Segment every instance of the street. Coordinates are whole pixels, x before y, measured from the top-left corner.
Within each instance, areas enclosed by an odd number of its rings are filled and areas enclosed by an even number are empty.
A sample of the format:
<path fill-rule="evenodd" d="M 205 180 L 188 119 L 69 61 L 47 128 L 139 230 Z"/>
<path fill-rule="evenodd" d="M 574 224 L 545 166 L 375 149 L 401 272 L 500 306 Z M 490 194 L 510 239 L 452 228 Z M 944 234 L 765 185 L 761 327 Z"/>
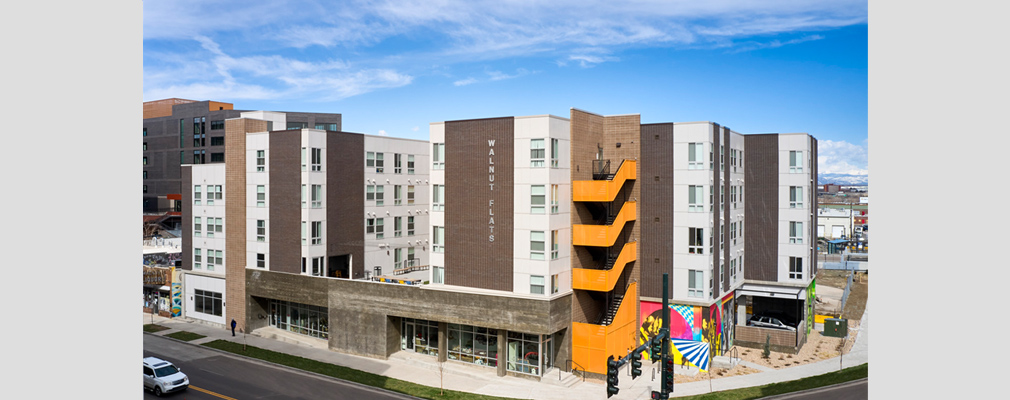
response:
<path fill-rule="evenodd" d="M 144 335 L 144 357 L 152 356 L 168 360 L 180 368 L 190 378 L 190 387 L 186 391 L 167 394 L 162 397 L 172 399 L 219 399 L 232 400 L 267 399 L 415 399 L 408 396 L 285 368 L 253 361 L 239 357 L 153 335 Z M 144 399 L 157 399 L 154 394 L 145 390 Z M 138 372 L 138 390 L 142 389 Z M 140 362 L 138 358 L 138 371 Z"/>

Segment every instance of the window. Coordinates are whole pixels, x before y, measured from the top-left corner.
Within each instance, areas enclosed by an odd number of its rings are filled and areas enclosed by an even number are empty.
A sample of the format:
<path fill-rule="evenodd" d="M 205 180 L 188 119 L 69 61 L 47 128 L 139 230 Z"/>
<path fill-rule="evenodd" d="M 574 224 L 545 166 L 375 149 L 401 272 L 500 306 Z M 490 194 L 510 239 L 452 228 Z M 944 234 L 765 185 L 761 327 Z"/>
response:
<path fill-rule="evenodd" d="M 730 262 L 730 273 L 731 277 L 730 278 L 731 282 L 736 280 L 736 270 L 737 260 L 735 259 L 731 259 Z"/>
<path fill-rule="evenodd" d="M 400 185 L 394 185 L 394 205 L 402 205 L 402 186 Z"/>
<path fill-rule="evenodd" d="M 800 257 L 789 257 L 789 279 L 803 279 L 803 270 L 802 263 L 803 259 Z"/>
<path fill-rule="evenodd" d="M 709 212 L 714 211 L 714 186 L 709 186 Z"/>
<path fill-rule="evenodd" d="M 551 168 L 558 168 L 559 164 L 559 139 L 551 139 Z"/>
<path fill-rule="evenodd" d="M 222 218 L 207 217 L 206 221 L 207 225 L 206 233 L 206 237 L 213 238 L 215 232 L 222 232 L 223 225 Z"/>
<path fill-rule="evenodd" d="M 411 205 L 415 204 L 414 199 L 415 192 L 414 191 L 414 186 L 412 185 L 408 185 L 407 188 L 407 205 Z"/>
<path fill-rule="evenodd" d="M 559 199 L 558 184 L 551 184 L 551 213 L 559 213 Z"/>
<path fill-rule="evenodd" d="M 531 213 L 536 214 L 545 214 L 545 185 L 532 185 L 531 188 Z"/>
<path fill-rule="evenodd" d="M 266 232 L 266 220 L 257 220 L 257 227 L 256 238 L 257 242 L 265 242 Z"/>
<path fill-rule="evenodd" d="M 180 143 L 179 147 L 182 148 L 184 147 L 184 133 L 185 119 L 180 119 L 179 122 L 179 135 Z"/>
<path fill-rule="evenodd" d="M 444 203 L 445 189 L 445 185 L 433 185 L 433 194 L 432 211 L 444 211 L 445 208 Z"/>
<path fill-rule="evenodd" d="M 789 154 L 790 159 L 789 164 L 790 167 L 789 172 L 792 173 L 803 173 L 803 151 L 790 151 Z"/>
<path fill-rule="evenodd" d="M 396 153 L 395 155 L 394 153 L 394 173 L 397 174 L 401 174 L 402 172 L 402 154 L 400 154 Z"/>
<path fill-rule="evenodd" d="M 266 196 L 265 185 L 257 185 L 256 190 L 257 188 L 257 195 L 256 193 L 257 199 L 256 206 L 259 207 L 265 207 Z"/>
<path fill-rule="evenodd" d="M 689 245 L 688 249 L 690 254 L 703 254 L 704 244 L 703 240 L 704 236 L 703 231 L 705 230 L 702 228 L 689 228 Z"/>
<path fill-rule="evenodd" d="M 397 269 L 403 268 L 402 261 L 403 263 L 403 248 L 397 248 L 393 250 L 394 260 L 394 272 L 396 268 Z"/>
<path fill-rule="evenodd" d="M 199 248 L 194 248 L 194 269 L 201 269 L 202 267 L 202 250 Z"/>
<path fill-rule="evenodd" d="M 408 155 L 407 158 L 407 174 L 414 174 L 415 172 L 415 164 L 414 155 Z"/>
<path fill-rule="evenodd" d="M 296 122 L 288 121 L 286 125 L 286 130 L 301 129 L 307 128 L 309 123 L 305 122 Z"/>
<path fill-rule="evenodd" d="M 551 293 L 554 294 L 559 292 L 559 274 L 555 274 L 551 276 L 551 283 L 552 288 Z"/>
<path fill-rule="evenodd" d="M 374 234 L 375 228 L 375 219 L 373 218 L 368 218 L 370 219 L 366 219 L 366 234 Z"/>
<path fill-rule="evenodd" d="M 223 251 L 219 250 L 208 250 L 207 267 L 207 271 L 214 271 L 216 266 L 223 266 Z"/>
<path fill-rule="evenodd" d="M 709 170 L 713 170 L 714 168 L 714 160 L 713 149 L 710 149 L 709 156 L 710 154 L 709 163 Z M 713 148 L 715 147 L 713 146 L 712 146 Z"/>
<path fill-rule="evenodd" d="M 559 258 L 559 241 L 558 230 L 551 230 L 551 259 L 553 260 Z"/>
<path fill-rule="evenodd" d="M 301 149 L 301 171 L 306 171 L 307 169 L 307 148 L 303 147 Z"/>
<path fill-rule="evenodd" d="M 731 164 L 733 172 L 737 171 L 736 165 L 737 167 L 737 150 L 735 149 L 731 149 L 730 157 L 731 159 Z"/>
<path fill-rule="evenodd" d="M 531 154 L 530 152 L 531 163 L 531 167 L 538 168 L 544 167 L 545 163 L 544 159 L 545 157 L 544 139 L 531 139 L 530 144 Z"/>
<path fill-rule="evenodd" d="M 147 142 L 143 142 L 143 150 L 146 151 L 147 151 Z"/>
<path fill-rule="evenodd" d="M 438 253 L 444 253 L 444 232 L 445 228 L 440 226 L 434 226 L 433 229 L 433 240 L 432 251 Z"/>
<path fill-rule="evenodd" d="M 532 275 L 530 277 L 530 290 L 531 294 L 544 294 L 545 283 L 544 276 Z"/>
<path fill-rule="evenodd" d="M 415 226 L 414 221 L 414 217 L 412 216 L 408 216 L 407 219 L 407 236 L 413 236 L 414 234 Z"/>
<path fill-rule="evenodd" d="M 415 258 L 415 251 L 414 247 L 409 247 L 407 250 L 406 266 L 415 266 L 417 261 Z"/>
<path fill-rule="evenodd" d="M 375 186 L 373 185 L 367 185 L 366 188 L 366 201 L 374 201 L 375 199 Z"/>
<path fill-rule="evenodd" d="M 143 185 L 143 193 L 147 193 L 147 185 Z"/>
<path fill-rule="evenodd" d="M 305 221 L 301 221 L 301 245 L 304 245 L 303 246 L 307 244 L 307 236 L 308 238 L 307 229 L 307 222 Z M 303 273 L 305 272 L 304 259 L 303 257 L 303 268 Z"/>
<path fill-rule="evenodd" d="M 205 150 L 195 150 L 194 153 L 193 164 L 202 164 L 206 163 L 205 156 Z"/>
<path fill-rule="evenodd" d="M 211 146 L 222 146 L 226 143 L 224 143 L 225 139 L 222 135 L 218 137 L 211 137 Z"/>
<path fill-rule="evenodd" d="M 206 291 L 198 289 L 195 289 L 193 298 L 194 306 L 194 311 L 196 312 L 218 316 L 223 316 L 223 301 L 221 293 Z"/>
<path fill-rule="evenodd" d="M 378 173 L 383 173 L 384 171 L 384 153 L 376 153 L 375 164 L 375 172 Z"/>
<path fill-rule="evenodd" d="M 180 151 L 180 164 L 185 164 L 184 159 L 185 152 L 184 151 Z"/>
<path fill-rule="evenodd" d="M 199 237 L 201 236 L 202 224 L 201 217 L 194 217 L 194 236 Z"/>
<path fill-rule="evenodd" d="M 380 239 L 384 238 L 384 218 L 377 218 L 376 221 L 375 231 L 376 235 L 376 239 Z"/>
<path fill-rule="evenodd" d="M 313 221 L 312 224 L 312 237 L 311 235 L 312 240 L 311 245 L 318 245 L 322 243 L 322 236 L 323 230 L 321 221 Z M 380 229 L 381 227 L 381 219 L 379 219 L 380 223 Z"/>
<path fill-rule="evenodd" d="M 311 185 L 311 208 L 321 208 L 323 203 L 323 194 L 322 185 Z"/>
<path fill-rule="evenodd" d="M 314 124 L 315 128 L 315 129 L 322 130 L 335 131 L 339 131 L 337 124 L 333 123 L 318 123 L 318 122 Z"/>
<path fill-rule="evenodd" d="M 147 135 L 147 129 L 145 126 L 143 129 L 143 136 L 146 137 Z"/>
<path fill-rule="evenodd" d="M 266 255 L 262 253 L 257 253 L 256 258 L 256 267 L 261 269 L 265 269 L 266 267 Z"/>
<path fill-rule="evenodd" d="M 730 234 L 731 241 L 733 245 L 736 245 L 737 231 L 737 223 L 735 222 L 731 222 L 730 226 L 730 230 L 731 236 Z"/>
<path fill-rule="evenodd" d="M 321 165 L 322 163 L 322 157 L 321 148 L 311 148 L 311 171 L 318 172 L 322 171 Z"/>
<path fill-rule="evenodd" d="M 731 190 L 731 198 L 732 208 L 737 208 L 737 186 L 730 186 Z"/>
<path fill-rule="evenodd" d="M 206 145 L 205 139 L 206 135 L 205 128 L 205 117 L 195 117 L 193 120 L 193 131 L 194 147 L 201 147 Z"/>
<path fill-rule="evenodd" d="M 312 269 L 311 276 L 323 276 L 325 271 L 324 266 L 324 257 L 312 257 Z"/>
<path fill-rule="evenodd" d="M 789 231 L 790 235 L 789 242 L 791 244 L 803 244 L 803 233 L 802 222 L 790 222 L 790 226 Z"/>
<path fill-rule="evenodd" d="M 702 203 L 703 199 L 703 186 L 697 185 L 690 185 L 688 188 L 689 192 L 688 194 L 689 206 L 688 208 L 689 212 L 704 212 L 704 207 Z"/>
<path fill-rule="evenodd" d="M 721 185 L 719 185 L 720 189 L 720 211 L 723 211 L 725 208 L 725 186 Z"/>
<path fill-rule="evenodd" d="M 725 169 L 725 147 L 724 145 L 720 145 L 720 171 L 724 171 Z"/>
<path fill-rule="evenodd" d="M 545 236 L 543 231 L 530 231 L 530 259 L 535 260 L 544 260 L 545 242 Z"/>
<path fill-rule="evenodd" d="M 703 271 L 693 270 L 688 270 L 688 297 L 695 297 L 699 298 L 703 297 L 703 289 L 702 284 L 704 275 Z"/>
<path fill-rule="evenodd" d="M 256 150 L 256 172 L 265 172 L 265 150 Z"/>
<path fill-rule="evenodd" d="M 143 165 L 147 165 L 148 164 L 148 160 L 147 156 L 144 156 L 143 159 Z"/>
<path fill-rule="evenodd" d="M 399 217 L 394 217 L 394 237 L 401 237 L 402 235 L 402 217 L 397 216 Z"/>
<path fill-rule="evenodd" d="M 375 153 L 373 152 L 366 152 L 366 170 L 370 170 L 375 167 Z"/>
<path fill-rule="evenodd" d="M 444 157 L 445 145 L 444 143 L 434 143 L 433 146 L 432 158 L 433 164 L 432 169 L 440 170 L 445 168 L 445 161 Z"/>
<path fill-rule="evenodd" d="M 383 206 L 384 204 L 384 186 L 382 185 L 376 185 L 376 191 L 375 196 L 376 206 Z"/>
<path fill-rule="evenodd" d="M 691 170 L 704 169 L 704 162 L 702 157 L 704 145 L 703 143 L 688 143 L 688 169 Z"/>
<path fill-rule="evenodd" d="M 444 284 L 444 267 L 438 266 L 433 266 L 433 270 L 432 283 L 437 284 Z"/>
<path fill-rule="evenodd" d="M 790 186 L 790 208 L 802 208 L 803 204 L 802 187 L 798 186 Z"/>
<path fill-rule="evenodd" d="M 223 129 L 225 128 L 225 124 L 223 120 L 212 120 L 211 123 L 211 130 L 218 130 Z"/>

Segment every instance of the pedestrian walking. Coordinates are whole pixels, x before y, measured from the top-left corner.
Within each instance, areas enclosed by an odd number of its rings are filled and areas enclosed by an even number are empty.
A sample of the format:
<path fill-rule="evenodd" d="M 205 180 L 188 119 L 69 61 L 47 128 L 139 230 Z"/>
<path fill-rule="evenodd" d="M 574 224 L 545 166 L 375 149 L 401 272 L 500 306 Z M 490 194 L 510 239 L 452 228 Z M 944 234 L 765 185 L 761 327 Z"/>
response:
<path fill-rule="evenodd" d="M 233 318 L 231 322 L 232 335 L 235 336 L 235 331 L 237 324 L 235 320 Z"/>

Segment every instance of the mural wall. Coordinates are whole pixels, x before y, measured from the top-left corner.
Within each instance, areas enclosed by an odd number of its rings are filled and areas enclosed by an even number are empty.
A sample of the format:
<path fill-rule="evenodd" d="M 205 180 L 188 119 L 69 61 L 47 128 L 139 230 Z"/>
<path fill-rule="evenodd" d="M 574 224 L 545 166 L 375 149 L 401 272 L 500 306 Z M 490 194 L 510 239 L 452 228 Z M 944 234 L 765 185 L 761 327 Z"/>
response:
<path fill-rule="evenodd" d="M 806 303 L 807 307 L 806 314 L 806 319 L 807 335 L 809 335 L 814 325 L 815 311 L 814 307 L 816 299 L 815 293 L 816 289 L 816 280 L 812 280 L 810 285 L 807 290 L 807 299 Z"/>
<path fill-rule="evenodd" d="M 709 307 L 705 307 L 676 304 L 670 304 L 671 311 L 670 332 L 671 339 L 680 339 L 713 344 L 712 348 L 713 356 L 721 355 L 724 349 L 732 348 L 732 340 L 735 299 L 734 293 L 729 293 L 721 300 Z M 640 303 L 642 324 L 639 330 L 638 345 L 644 344 L 657 335 L 663 324 L 662 317 L 661 303 L 644 301 Z M 677 349 L 673 349 L 675 360 L 680 361 L 682 356 Z M 648 358 L 648 355 L 643 353 L 643 357 Z"/>

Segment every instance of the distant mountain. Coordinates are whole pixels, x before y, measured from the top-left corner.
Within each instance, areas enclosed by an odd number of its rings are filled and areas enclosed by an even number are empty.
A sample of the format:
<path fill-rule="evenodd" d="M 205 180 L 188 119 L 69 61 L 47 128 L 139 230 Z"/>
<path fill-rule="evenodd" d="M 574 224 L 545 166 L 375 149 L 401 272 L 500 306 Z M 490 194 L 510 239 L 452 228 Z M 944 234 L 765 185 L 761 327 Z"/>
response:
<path fill-rule="evenodd" d="M 818 184 L 821 185 L 827 184 L 850 185 L 868 185 L 868 175 L 833 174 L 818 174 Z"/>

